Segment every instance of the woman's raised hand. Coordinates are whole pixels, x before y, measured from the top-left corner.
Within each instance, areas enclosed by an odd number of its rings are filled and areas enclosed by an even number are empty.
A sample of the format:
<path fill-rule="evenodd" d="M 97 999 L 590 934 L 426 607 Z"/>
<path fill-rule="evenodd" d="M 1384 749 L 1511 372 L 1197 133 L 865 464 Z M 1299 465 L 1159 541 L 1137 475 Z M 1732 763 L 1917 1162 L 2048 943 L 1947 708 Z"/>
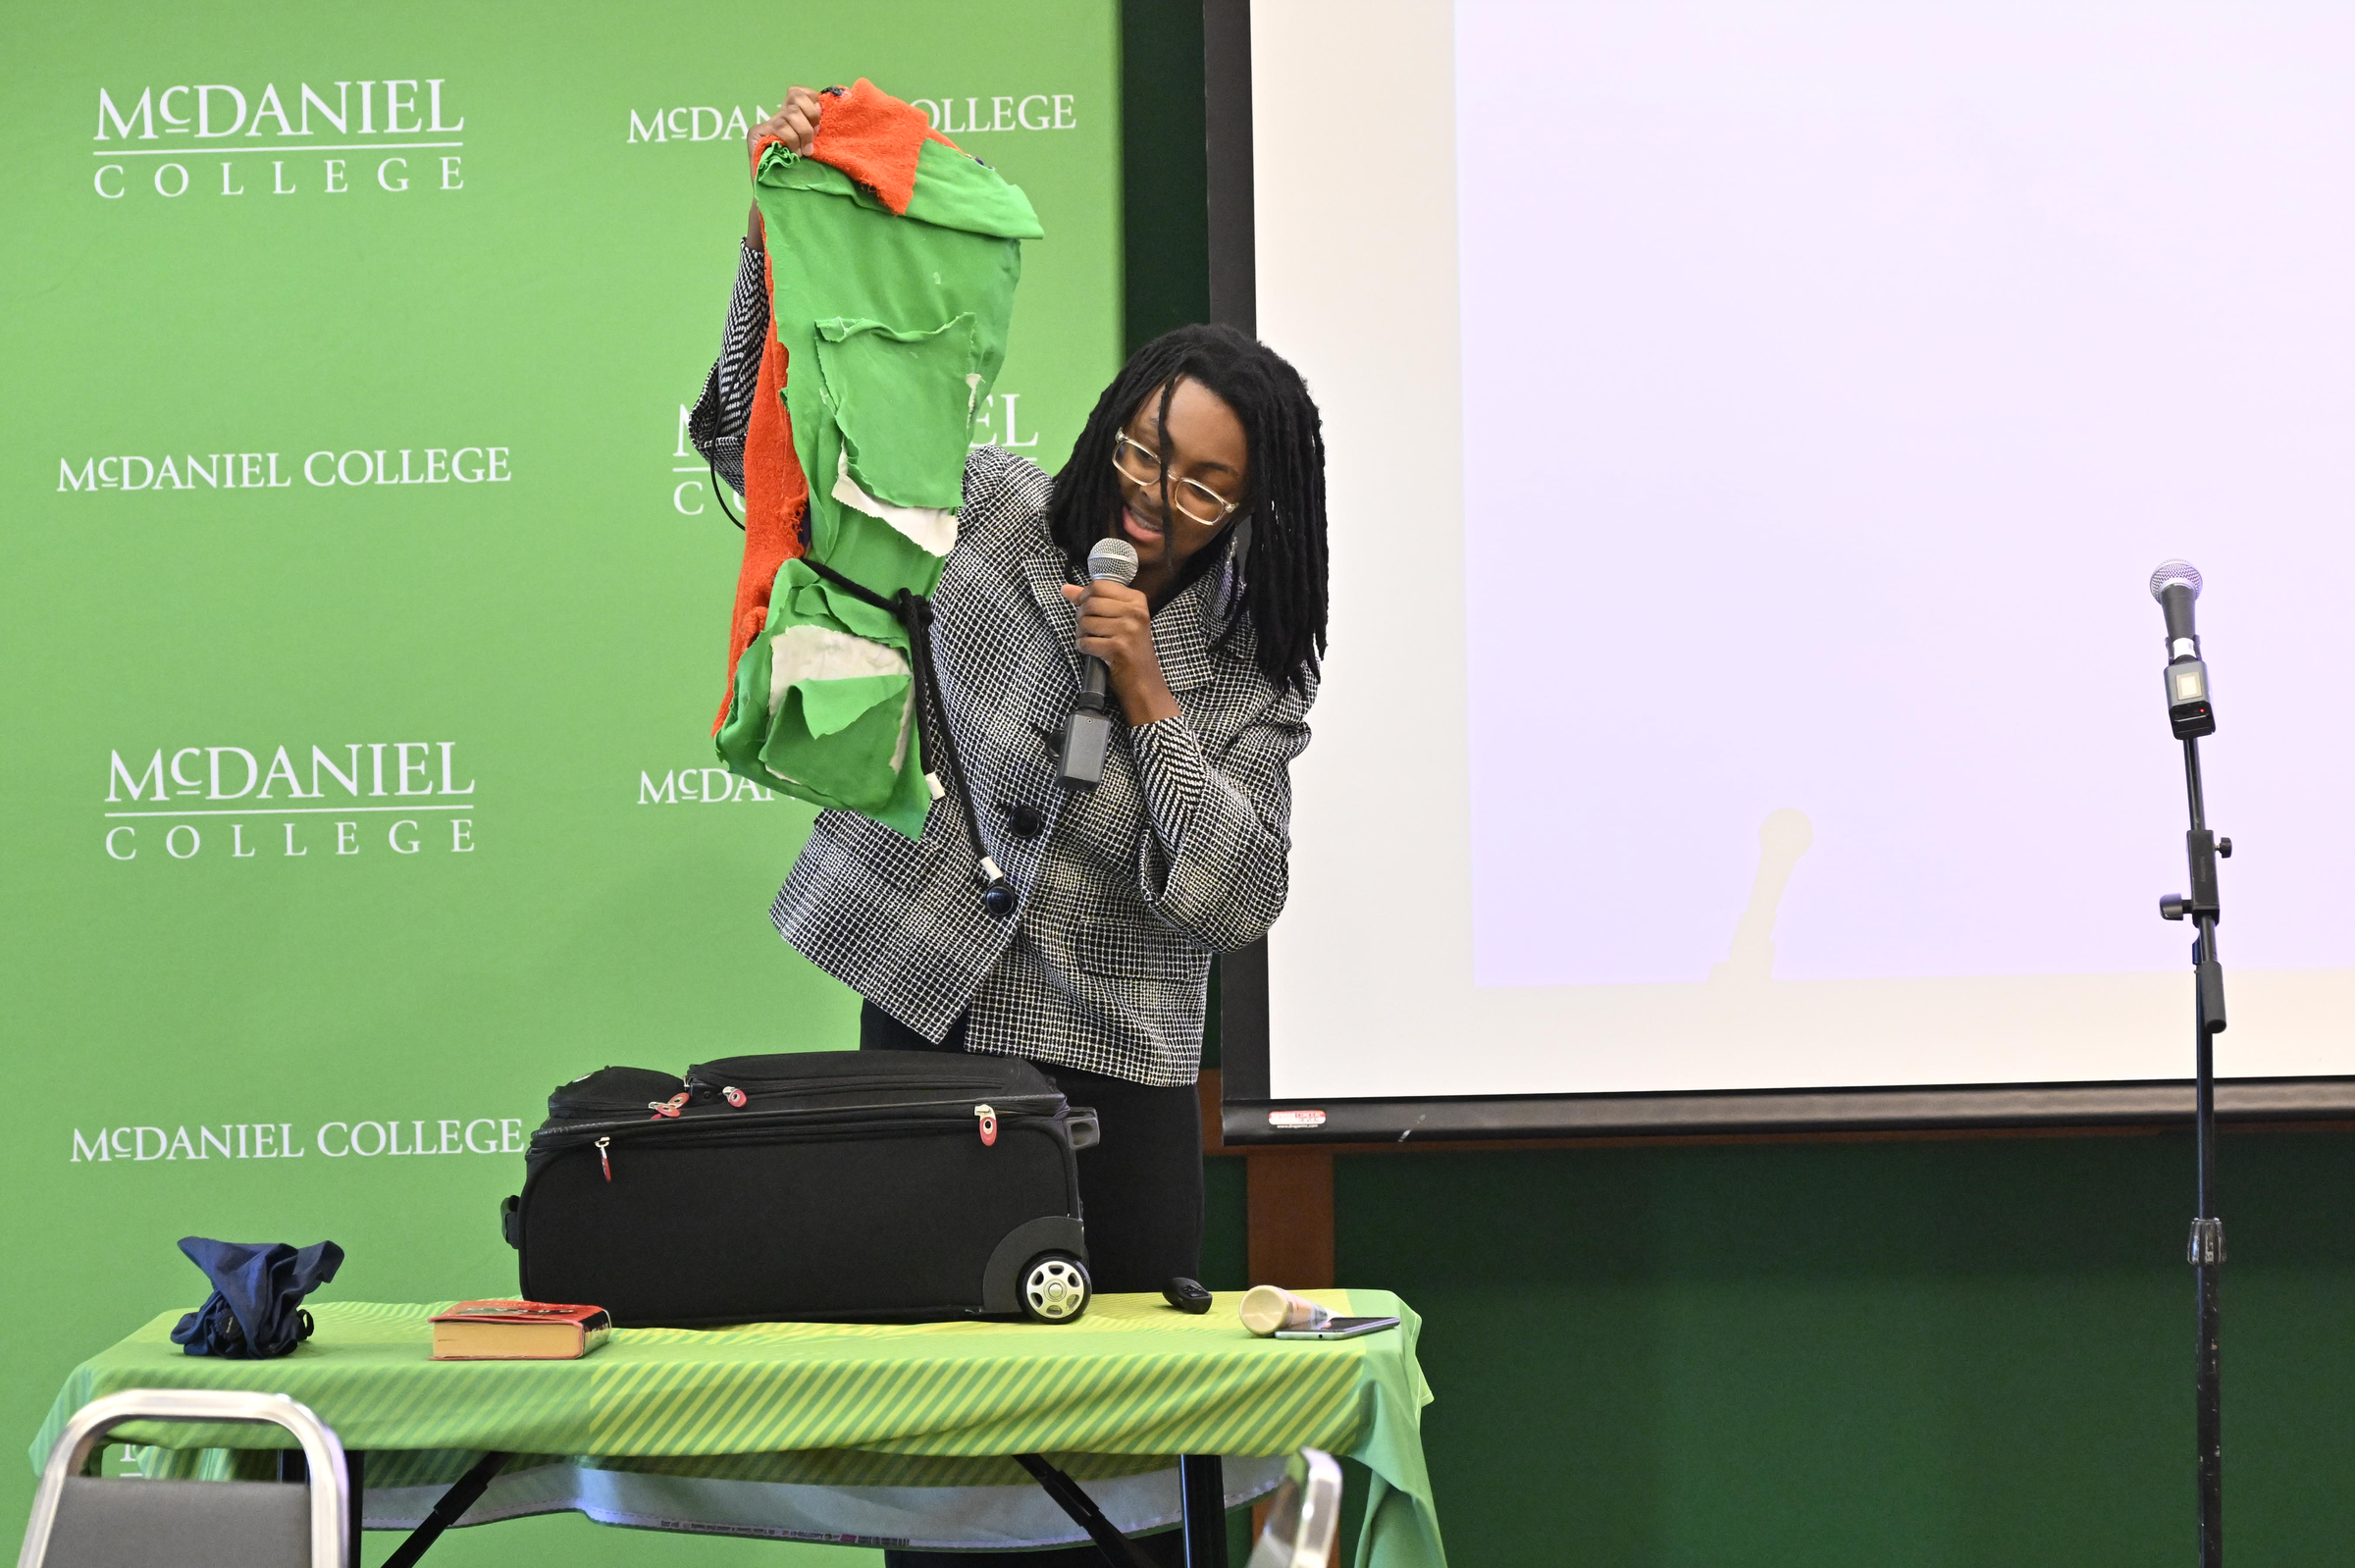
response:
<path fill-rule="evenodd" d="M 790 88 L 786 100 L 776 113 L 748 131 L 748 154 L 757 170 L 759 149 L 765 137 L 778 137 L 797 155 L 807 155 L 813 141 L 822 111 L 822 97 L 810 89 L 797 85 Z M 757 253 L 764 248 L 764 233 L 758 202 L 753 203 L 748 214 L 746 243 Z"/>
<path fill-rule="evenodd" d="M 773 116 L 752 129 L 748 135 L 748 155 L 755 153 L 764 138 L 772 136 L 781 139 L 796 155 L 807 155 L 813 141 L 822 112 L 822 99 L 816 92 L 796 84 L 790 88 L 785 102 Z"/>

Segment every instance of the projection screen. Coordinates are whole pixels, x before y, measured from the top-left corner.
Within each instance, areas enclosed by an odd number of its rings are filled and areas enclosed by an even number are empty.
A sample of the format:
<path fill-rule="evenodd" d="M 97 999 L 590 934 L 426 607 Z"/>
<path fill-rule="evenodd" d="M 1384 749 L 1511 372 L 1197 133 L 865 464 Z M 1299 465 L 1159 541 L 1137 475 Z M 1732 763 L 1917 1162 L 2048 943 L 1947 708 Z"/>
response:
<path fill-rule="evenodd" d="M 1431 1097 L 1687 1096 L 1748 1093 L 2166 1083 L 2190 1073 L 2189 929 L 2156 911 L 2185 880 L 2183 761 L 2166 721 L 2152 566 L 2180 554 L 2208 576 L 2199 610 L 2222 728 L 2204 747 L 2211 822 L 2233 839 L 2220 944 L 2233 1005 L 2220 1073 L 2300 1083 L 2235 1090 L 2244 1109 L 2335 1106 L 2355 1069 L 2355 783 L 2344 679 L 2355 523 L 2355 8 L 2285 5 L 1691 3 L 1255 0 L 1250 12 L 1257 330 L 1303 369 L 1323 408 L 1330 453 L 1334 620 L 1313 743 L 1295 769 L 1293 894 L 1269 949 L 1263 1097 L 1293 1109 L 1382 1100 L 1388 1118 L 1325 1120 L 1386 1134 Z"/>

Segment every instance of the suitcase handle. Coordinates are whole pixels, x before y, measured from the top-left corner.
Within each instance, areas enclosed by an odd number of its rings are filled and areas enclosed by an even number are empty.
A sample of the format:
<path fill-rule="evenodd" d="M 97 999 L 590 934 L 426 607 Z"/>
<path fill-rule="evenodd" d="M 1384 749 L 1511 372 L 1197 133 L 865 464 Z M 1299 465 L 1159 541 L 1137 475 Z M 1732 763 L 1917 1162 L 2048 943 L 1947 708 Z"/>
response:
<path fill-rule="evenodd" d="M 1095 1146 L 1101 1142 L 1101 1128 L 1096 1111 L 1090 1108 L 1072 1107 L 1068 1110 L 1067 1119 L 1071 1146 L 1074 1152 Z"/>

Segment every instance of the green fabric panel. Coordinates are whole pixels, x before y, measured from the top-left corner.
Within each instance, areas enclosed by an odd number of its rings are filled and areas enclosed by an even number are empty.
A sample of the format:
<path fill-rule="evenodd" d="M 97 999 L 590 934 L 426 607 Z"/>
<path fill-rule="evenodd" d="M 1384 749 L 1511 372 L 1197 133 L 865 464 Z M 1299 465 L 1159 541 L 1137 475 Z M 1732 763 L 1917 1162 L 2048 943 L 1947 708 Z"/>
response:
<path fill-rule="evenodd" d="M 880 214 L 888 212 L 872 192 L 830 165 L 797 156 L 774 144 L 765 150 L 756 176 L 757 184 L 781 190 L 803 190 L 847 198 Z"/>
<path fill-rule="evenodd" d="M 1378 1477 L 1359 1568 L 1444 1568 L 1421 1444 L 1420 1410 L 1431 1398 L 1415 1358 L 1420 1320 L 1387 1291 L 1308 1291 L 1338 1312 L 1399 1315 L 1399 1331 L 1334 1342 L 1259 1340 L 1236 1324 L 1239 1293 L 1221 1293 L 1205 1317 L 1172 1313 L 1155 1295 L 1104 1295 L 1076 1323 L 1062 1326 L 971 1321 L 906 1326 L 768 1324 L 722 1330 L 623 1330 L 583 1361 L 435 1363 L 428 1358 L 432 1305 L 314 1303 L 315 1334 L 288 1356 L 260 1363 L 186 1357 L 168 1337 L 180 1312 L 168 1312 L 72 1372 L 30 1450 L 36 1473 L 68 1417 L 88 1400 L 125 1389 L 211 1387 L 282 1392 L 317 1411 L 347 1446 L 369 1453 L 371 1481 L 411 1485 L 456 1475 L 473 1456 L 490 1449 L 617 1469 L 658 1459 L 669 1473 L 879 1485 L 972 1485 L 969 1462 L 1020 1453 L 1156 1456 L 1189 1452 L 1277 1455 L 1309 1444 L 1360 1460 Z M 202 1467 L 195 1450 L 286 1446 L 277 1428 L 159 1425 L 121 1428 L 120 1441 L 165 1443 L 150 1474 Z"/>
<path fill-rule="evenodd" d="M 887 596 L 901 588 L 927 595 L 936 587 L 942 562 L 888 526 L 836 500 L 831 493 L 845 458 L 843 416 L 828 375 L 807 373 L 819 362 L 817 322 L 872 322 L 907 340 L 927 337 L 968 315 L 972 319 L 968 361 L 961 368 L 940 367 L 964 396 L 941 395 L 897 408 L 881 393 L 861 414 L 851 440 L 872 458 L 888 445 L 908 453 L 889 466 L 896 484 L 941 499 L 907 504 L 955 506 L 960 498 L 971 409 L 989 394 L 1003 362 L 1021 259 L 1019 240 L 924 221 L 892 215 L 839 172 L 772 146 L 764 153 L 754 188 L 765 225 L 771 273 L 773 328 L 789 358 L 786 393 L 797 453 L 811 487 L 811 557 Z M 947 158 L 948 174 L 935 162 L 919 163 L 918 197 L 935 175 L 980 188 L 991 184 L 1028 205 L 991 170 L 939 148 Z M 860 367 L 846 365 L 840 386 Z"/>
<path fill-rule="evenodd" d="M 714 736 L 714 747 L 718 759 L 737 775 L 752 778 L 770 788 L 778 787 L 759 764 L 759 751 L 767 729 L 766 701 L 770 683 L 770 650 L 766 636 L 756 636 L 738 660 L 727 713 Z"/>
<path fill-rule="evenodd" d="M 773 718 L 768 710 L 774 662 L 772 639 L 793 626 L 813 626 L 889 648 L 904 660 L 909 656 L 905 631 L 890 613 L 834 589 L 798 560 L 789 560 L 779 572 L 767 624 L 741 657 L 729 714 L 714 741 L 718 757 L 732 771 L 815 804 L 872 814 L 912 838 L 918 836 L 929 800 L 918 729 L 907 715 L 912 681 L 908 673 L 796 681 Z M 907 724 L 907 754 L 901 769 L 890 765 Z"/>
<path fill-rule="evenodd" d="M 916 182 L 906 217 L 934 226 L 991 237 L 1020 240 L 1046 237 L 1026 195 L 984 164 L 929 140 L 919 150 Z M 766 150 L 759 178 L 782 188 L 807 189 L 842 196 L 883 215 L 889 212 L 873 192 L 832 166 L 791 154 L 779 145 Z M 772 177 L 768 162 L 780 166 Z"/>
<path fill-rule="evenodd" d="M 825 624 L 859 637 L 906 652 L 907 644 L 904 626 L 893 612 L 836 588 L 799 560 L 788 560 L 780 570 L 772 596 L 772 624 Z M 774 604 L 779 601 L 786 602 L 792 622 L 779 622 Z"/>
<path fill-rule="evenodd" d="M 771 718 L 768 737 L 760 749 L 759 761 L 772 777 L 797 784 L 796 793 L 820 804 L 861 811 L 880 810 L 889 801 L 897 775 L 890 761 L 900 744 L 910 683 L 903 679 L 889 684 L 880 696 L 844 716 L 823 713 L 813 722 L 809 702 L 813 683 L 791 687 L 777 713 Z"/>
<path fill-rule="evenodd" d="M 1014 239 L 1042 239 L 1045 235 L 1026 195 L 985 166 L 940 143 L 926 140 L 919 149 L 916 181 L 906 216 L 945 228 Z"/>
<path fill-rule="evenodd" d="M 833 507 L 830 521 L 821 521 L 813 489 L 812 499 L 812 554 L 846 578 L 866 585 L 889 584 L 888 593 L 902 588 L 929 598 L 946 563 L 884 522 L 846 507 Z M 825 541 L 824 554 L 819 554 L 815 547 L 819 538 Z"/>
<path fill-rule="evenodd" d="M 900 744 L 906 709 L 906 689 L 903 685 L 898 701 L 873 706 L 847 726 L 828 735 L 811 732 L 801 708 L 803 691 L 792 692 L 772 724 L 770 740 L 762 750 L 762 761 L 780 775 L 800 780 L 811 800 L 863 812 L 880 811 L 888 805 L 897 776 L 889 762 Z"/>
<path fill-rule="evenodd" d="M 766 636 L 756 636 L 738 660 L 728 710 L 713 738 L 716 758 L 738 776 L 750 778 L 769 788 L 786 788 L 769 776 L 759 762 L 759 750 L 767 731 L 766 699 L 770 682 L 770 651 Z"/>
<path fill-rule="evenodd" d="M 913 841 L 920 839 L 932 798 L 919 745 L 920 727 L 912 723 L 909 738 L 909 761 L 895 775 L 890 792 L 882 806 L 865 813 Z"/>
<path fill-rule="evenodd" d="M 973 407 L 972 386 L 966 380 L 978 363 L 978 348 L 972 316 L 968 312 L 929 332 L 907 332 L 877 321 L 834 318 L 816 322 L 815 361 L 846 448 L 852 476 L 871 497 L 901 505 L 954 510 L 962 504 L 962 476 Z"/>
<path fill-rule="evenodd" d="M 907 677 L 877 676 L 807 681 L 797 684 L 789 700 L 799 700 L 806 729 L 814 739 L 843 732 L 863 717 L 889 707 L 896 739 L 899 709 L 906 700 L 911 684 Z"/>

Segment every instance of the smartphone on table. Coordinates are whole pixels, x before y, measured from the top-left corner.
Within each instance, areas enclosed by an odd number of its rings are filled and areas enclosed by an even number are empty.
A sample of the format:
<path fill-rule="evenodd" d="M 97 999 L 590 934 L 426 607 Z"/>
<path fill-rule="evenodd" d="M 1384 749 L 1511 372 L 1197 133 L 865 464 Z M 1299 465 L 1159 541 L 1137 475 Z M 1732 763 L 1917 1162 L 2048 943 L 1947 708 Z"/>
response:
<path fill-rule="evenodd" d="M 1272 1337 L 1281 1339 L 1341 1339 L 1396 1327 L 1400 1320 L 1394 1316 L 1371 1316 L 1367 1317 L 1332 1317 L 1318 1327 L 1277 1330 Z"/>

